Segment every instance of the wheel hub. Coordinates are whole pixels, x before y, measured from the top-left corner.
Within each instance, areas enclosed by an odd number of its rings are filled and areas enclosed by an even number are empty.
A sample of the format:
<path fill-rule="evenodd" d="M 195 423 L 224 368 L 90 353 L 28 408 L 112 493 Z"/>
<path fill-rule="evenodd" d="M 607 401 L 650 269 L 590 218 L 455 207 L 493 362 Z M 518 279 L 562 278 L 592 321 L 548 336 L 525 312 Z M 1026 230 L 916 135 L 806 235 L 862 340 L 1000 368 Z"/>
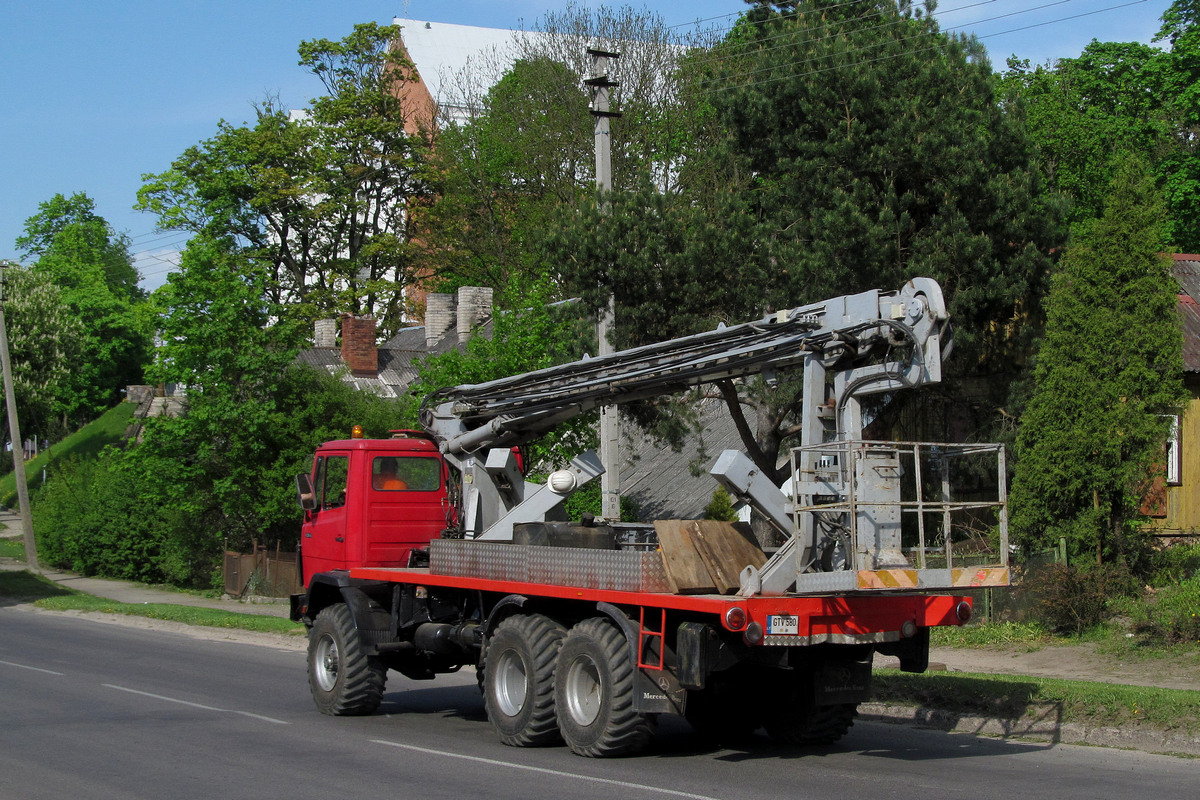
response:
<path fill-rule="evenodd" d="M 494 680 L 496 701 L 500 711 L 505 715 L 511 717 L 518 715 L 524 707 L 528 691 L 528 680 L 524 663 L 517 653 L 510 650 L 503 653 L 498 660 L 495 669 Z"/>
<path fill-rule="evenodd" d="M 321 638 L 317 645 L 316 657 L 314 661 L 314 669 L 315 677 L 319 687 L 324 691 L 332 691 L 337 682 L 340 658 L 336 641 L 330 636 L 326 635 Z"/>
<path fill-rule="evenodd" d="M 599 715 L 602 699 L 602 683 L 596 662 L 588 656 L 581 654 L 570 663 L 566 678 L 566 689 L 567 709 L 573 720 L 581 726 L 588 726 L 595 722 Z"/>

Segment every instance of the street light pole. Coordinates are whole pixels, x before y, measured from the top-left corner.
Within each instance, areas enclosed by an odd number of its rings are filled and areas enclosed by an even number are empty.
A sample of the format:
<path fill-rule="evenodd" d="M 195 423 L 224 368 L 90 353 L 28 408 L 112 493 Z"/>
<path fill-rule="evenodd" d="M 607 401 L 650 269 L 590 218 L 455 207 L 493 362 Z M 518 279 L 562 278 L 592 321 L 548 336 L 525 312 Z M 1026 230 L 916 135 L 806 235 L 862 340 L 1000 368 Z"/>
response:
<path fill-rule="evenodd" d="M 607 209 L 606 195 L 612 188 L 610 119 L 621 115 L 610 110 L 610 89 L 618 85 L 609 75 L 609 62 L 618 58 L 620 54 L 589 48 L 587 52 L 592 60 L 591 78 L 584 82 L 592 88 L 593 95 L 591 112 L 594 117 L 596 186 Z M 621 517 L 620 504 L 620 443 L 619 416 L 617 407 L 611 405 L 600 408 L 600 458 L 606 470 L 601 477 L 602 516 L 609 521 L 619 521 Z M 601 356 L 611 354 L 614 349 L 608 338 L 615 316 L 615 300 L 610 293 L 607 309 L 601 313 L 597 321 L 598 351 Z"/>

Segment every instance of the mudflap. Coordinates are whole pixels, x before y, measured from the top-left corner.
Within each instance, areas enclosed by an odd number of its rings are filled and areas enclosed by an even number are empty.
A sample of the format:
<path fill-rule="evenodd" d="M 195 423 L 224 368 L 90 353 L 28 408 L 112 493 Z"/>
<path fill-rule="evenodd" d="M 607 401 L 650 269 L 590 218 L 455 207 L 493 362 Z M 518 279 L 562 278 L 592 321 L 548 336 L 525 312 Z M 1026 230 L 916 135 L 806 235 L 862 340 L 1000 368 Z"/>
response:
<path fill-rule="evenodd" d="M 307 601 L 307 593 L 299 593 L 289 595 L 290 608 L 289 613 L 289 619 L 294 622 L 303 622 L 307 628 L 312 626 L 312 621 L 306 613 Z"/>
<path fill-rule="evenodd" d="M 634 709 L 642 713 L 684 714 L 687 692 L 669 670 L 647 669 L 642 667 L 639 671 L 639 681 L 634 700 Z"/>
<path fill-rule="evenodd" d="M 819 663 L 814 671 L 814 701 L 817 706 L 827 706 L 843 704 L 856 704 L 869 700 L 871 688 L 872 660 L 869 655 L 865 660 L 828 659 Z"/>
<path fill-rule="evenodd" d="M 894 656 L 899 659 L 901 671 L 913 673 L 922 673 L 928 670 L 930 629 L 922 626 L 913 637 L 893 642 L 876 645 L 876 651 L 883 655 Z"/>

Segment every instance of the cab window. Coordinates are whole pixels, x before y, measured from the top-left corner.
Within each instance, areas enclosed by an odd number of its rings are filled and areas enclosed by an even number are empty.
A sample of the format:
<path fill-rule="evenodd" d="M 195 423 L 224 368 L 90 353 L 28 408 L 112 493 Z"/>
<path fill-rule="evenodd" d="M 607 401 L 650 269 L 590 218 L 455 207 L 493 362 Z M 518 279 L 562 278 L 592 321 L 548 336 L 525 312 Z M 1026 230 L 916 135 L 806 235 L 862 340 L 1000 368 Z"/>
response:
<path fill-rule="evenodd" d="M 342 507 L 346 500 L 348 477 L 348 456 L 327 456 L 318 459 L 316 481 L 316 492 L 321 501 L 321 508 L 326 509 Z"/>
<path fill-rule="evenodd" d="M 372 486 L 377 491 L 435 491 L 441 487 L 441 459 L 430 457 L 410 457 L 378 456 L 372 460 Z"/>

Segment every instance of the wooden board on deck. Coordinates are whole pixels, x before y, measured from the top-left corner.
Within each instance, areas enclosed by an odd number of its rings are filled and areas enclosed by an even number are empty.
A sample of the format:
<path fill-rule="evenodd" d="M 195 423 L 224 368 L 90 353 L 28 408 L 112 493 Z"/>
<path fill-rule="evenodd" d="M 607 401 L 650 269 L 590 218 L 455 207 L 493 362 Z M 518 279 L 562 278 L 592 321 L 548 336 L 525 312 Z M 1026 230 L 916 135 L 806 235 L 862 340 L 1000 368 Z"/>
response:
<path fill-rule="evenodd" d="M 696 548 L 689 527 L 692 521 L 682 520 L 655 520 L 654 525 L 663 559 L 667 579 L 673 593 L 680 594 L 715 593 L 716 585 L 705 563 Z"/>
<path fill-rule="evenodd" d="M 679 594 L 708 593 L 728 594 L 740 588 L 740 573 L 748 564 L 760 568 L 767 560 L 747 525 L 709 520 L 659 520 L 654 523 L 658 538 L 668 582 L 674 592 Z"/>
<path fill-rule="evenodd" d="M 697 520 L 689 524 L 696 548 L 706 565 L 719 593 L 726 594 L 737 591 L 740 587 L 740 573 L 747 566 L 761 567 L 767 559 L 746 523 L 734 523 L 711 520 Z"/>

